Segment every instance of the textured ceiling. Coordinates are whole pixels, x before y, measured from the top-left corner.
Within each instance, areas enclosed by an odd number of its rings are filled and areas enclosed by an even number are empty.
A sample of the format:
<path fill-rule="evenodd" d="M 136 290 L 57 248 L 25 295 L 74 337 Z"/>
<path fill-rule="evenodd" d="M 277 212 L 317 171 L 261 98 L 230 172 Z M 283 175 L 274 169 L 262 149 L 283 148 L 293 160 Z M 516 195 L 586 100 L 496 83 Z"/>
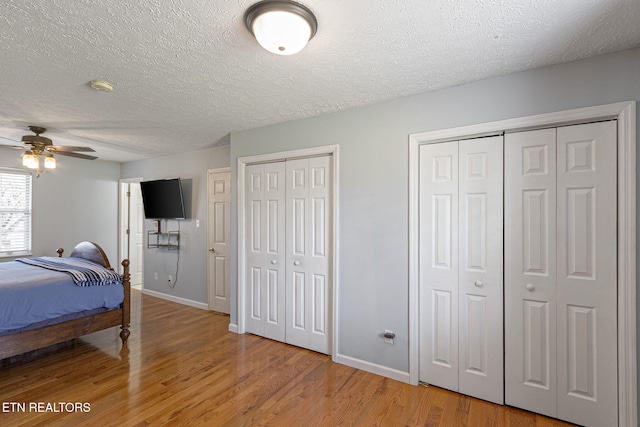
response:
<path fill-rule="evenodd" d="M 0 5 L 0 144 L 9 144 L 27 132 L 27 124 L 49 127 L 48 135 L 56 144 L 91 145 L 102 159 L 121 161 L 133 160 L 228 143 L 229 132 L 321 114 L 491 77 L 640 46 L 640 0 L 304 0 L 304 4 L 314 11 L 319 22 L 318 33 L 301 53 L 290 57 L 274 55 L 263 50 L 244 27 L 242 16 L 254 0 L 39 0 L 1 0 Z M 100 77 L 115 83 L 115 91 L 108 94 L 91 89 L 87 82 Z"/>

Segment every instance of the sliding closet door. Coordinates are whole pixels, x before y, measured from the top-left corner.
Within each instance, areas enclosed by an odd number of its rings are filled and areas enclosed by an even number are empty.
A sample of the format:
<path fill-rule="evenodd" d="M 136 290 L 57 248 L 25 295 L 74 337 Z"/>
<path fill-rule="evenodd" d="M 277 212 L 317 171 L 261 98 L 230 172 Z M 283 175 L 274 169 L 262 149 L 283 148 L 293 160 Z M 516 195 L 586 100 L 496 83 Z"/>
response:
<path fill-rule="evenodd" d="M 502 221 L 503 217 L 502 148 L 502 136 L 425 145 L 420 147 L 420 381 L 498 403 L 503 403 L 503 328 Z"/>
<path fill-rule="evenodd" d="M 247 319 L 247 331 L 261 336 L 280 341 L 285 341 L 285 311 L 284 306 L 285 282 L 285 162 L 263 164 L 247 166 L 246 193 L 246 230 L 246 258 L 248 286 L 246 304 L 248 308 Z"/>
<path fill-rule="evenodd" d="M 502 404 L 504 400 L 503 379 L 503 210 L 503 136 L 459 141 L 459 267 L 458 271 L 459 295 L 459 389 L 461 393 Z"/>
<path fill-rule="evenodd" d="M 287 208 L 286 225 L 287 264 L 286 297 L 286 342 L 326 354 L 330 353 L 330 333 L 329 310 L 331 283 L 330 265 L 332 256 L 330 252 L 332 208 L 331 203 L 332 176 L 330 156 L 286 161 L 286 192 Z"/>
<path fill-rule="evenodd" d="M 617 236 L 616 219 L 617 215 L 616 178 L 616 121 L 605 122 L 558 128 L 558 267 L 557 295 L 558 303 L 558 378 L 558 417 L 579 424 L 594 426 L 617 425 Z"/>
<path fill-rule="evenodd" d="M 458 141 L 420 146 L 419 226 L 420 230 L 419 263 L 419 285 L 420 307 L 419 311 L 420 371 L 419 377 L 421 381 L 458 392 Z"/>
<path fill-rule="evenodd" d="M 510 134 L 505 135 L 505 333 L 505 400 L 507 404 L 553 417 L 557 417 L 556 406 L 557 394 L 556 373 L 556 128 Z"/>

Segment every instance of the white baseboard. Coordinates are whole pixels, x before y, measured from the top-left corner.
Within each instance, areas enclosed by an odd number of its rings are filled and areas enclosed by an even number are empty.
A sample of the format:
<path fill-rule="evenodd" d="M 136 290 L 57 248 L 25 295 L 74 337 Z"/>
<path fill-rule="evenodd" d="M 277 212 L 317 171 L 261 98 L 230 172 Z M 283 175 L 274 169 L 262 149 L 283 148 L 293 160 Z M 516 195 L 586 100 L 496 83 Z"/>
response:
<path fill-rule="evenodd" d="M 348 356 L 337 354 L 333 359 L 334 362 L 346 365 L 355 368 L 402 382 L 409 383 L 410 381 L 409 373 L 401 371 L 366 361 Z"/>
<path fill-rule="evenodd" d="M 230 323 L 228 327 L 228 330 L 233 333 L 238 333 L 238 325 L 233 323 Z"/>
<path fill-rule="evenodd" d="M 143 294 L 159 298 L 170 301 L 204 310 L 208 310 L 208 304 L 195 301 L 162 293 L 161 292 L 153 291 L 145 288 L 141 290 Z"/>

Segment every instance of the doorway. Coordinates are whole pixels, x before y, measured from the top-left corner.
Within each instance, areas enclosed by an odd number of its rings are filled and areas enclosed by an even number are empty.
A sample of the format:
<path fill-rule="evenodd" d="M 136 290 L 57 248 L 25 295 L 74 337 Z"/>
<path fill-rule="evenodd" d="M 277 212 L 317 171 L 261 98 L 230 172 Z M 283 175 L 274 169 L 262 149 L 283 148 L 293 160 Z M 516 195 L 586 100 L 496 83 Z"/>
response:
<path fill-rule="evenodd" d="M 120 181 L 120 204 L 121 208 L 120 215 L 120 259 L 128 258 L 130 262 L 130 282 L 133 289 L 141 290 L 144 288 L 143 281 L 143 246 L 144 214 L 140 184 L 142 177 Z"/>

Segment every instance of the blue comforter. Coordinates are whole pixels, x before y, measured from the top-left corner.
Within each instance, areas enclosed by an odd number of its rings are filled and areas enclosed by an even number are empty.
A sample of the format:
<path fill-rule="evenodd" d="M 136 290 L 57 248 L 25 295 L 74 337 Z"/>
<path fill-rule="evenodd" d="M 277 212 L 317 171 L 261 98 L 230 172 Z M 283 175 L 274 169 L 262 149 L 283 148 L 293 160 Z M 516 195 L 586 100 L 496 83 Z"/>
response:
<path fill-rule="evenodd" d="M 33 323 L 40 322 L 82 311 L 100 308 L 117 308 L 123 301 L 124 293 L 122 284 L 82 287 L 77 286 L 69 275 L 35 266 L 13 261 L 0 264 L 0 333 L 10 330 L 21 328 Z"/>

